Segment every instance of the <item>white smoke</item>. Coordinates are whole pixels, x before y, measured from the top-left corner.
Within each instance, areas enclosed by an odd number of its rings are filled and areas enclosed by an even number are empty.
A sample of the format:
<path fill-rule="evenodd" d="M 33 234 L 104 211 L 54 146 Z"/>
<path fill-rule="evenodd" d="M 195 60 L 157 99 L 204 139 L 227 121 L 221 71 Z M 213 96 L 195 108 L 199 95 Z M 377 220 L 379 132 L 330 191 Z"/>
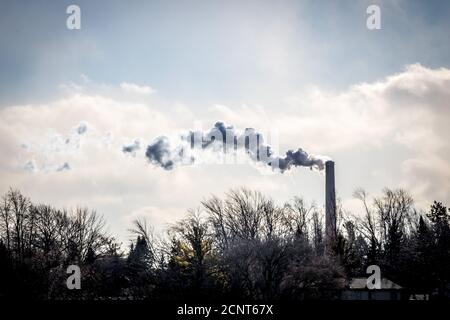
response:
<path fill-rule="evenodd" d="M 236 129 L 232 126 L 226 126 L 223 122 L 218 122 L 208 131 L 195 130 L 173 136 L 159 136 L 146 146 L 139 137 L 128 143 L 120 145 L 112 144 L 112 133 L 100 137 L 86 133 L 96 131 L 86 123 L 82 121 L 78 126 L 74 127 L 69 134 L 65 135 L 57 133 L 51 136 L 49 141 L 39 145 L 35 144 L 25 144 L 21 147 L 34 156 L 22 166 L 29 172 L 60 172 L 72 170 L 70 159 L 76 153 L 80 152 L 81 146 L 84 140 L 89 138 L 96 147 L 112 147 L 134 157 L 138 156 L 146 158 L 149 162 L 166 170 L 171 170 L 178 166 L 208 163 L 245 163 L 249 162 L 262 164 L 276 171 L 285 172 L 293 167 L 302 166 L 317 170 L 323 170 L 328 157 L 312 155 L 301 149 L 287 151 L 284 156 L 280 156 L 270 145 L 266 144 L 264 136 L 253 128 L 246 128 L 242 130 Z M 229 154 L 232 162 L 227 162 Z"/>
<path fill-rule="evenodd" d="M 82 142 L 85 139 L 90 127 L 87 123 L 83 121 L 76 126 L 67 134 L 54 133 L 50 135 L 48 141 L 40 142 L 23 143 L 22 148 L 27 154 L 33 157 L 31 160 L 27 160 L 23 167 L 26 170 L 33 173 L 42 171 L 45 172 L 59 172 L 71 170 L 71 166 L 68 161 L 60 158 L 69 157 L 75 153 L 81 148 Z"/>
<path fill-rule="evenodd" d="M 161 136 L 157 138 L 147 147 L 145 155 L 152 164 L 159 166 L 167 170 L 171 170 L 178 165 L 186 165 L 195 163 L 201 161 L 206 152 L 210 152 L 232 153 L 243 149 L 251 160 L 265 164 L 276 170 L 283 172 L 297 166 L 309 167 L 312 169 L 323 170 L 328 157 L 312 155 L 301 149 L 287 151 L 285 156 L 280 156 L 275 153 L 270 146 L 265 144 L 263 135 L 252 128 L 247 128 L 242 131 L 237 130 L 231 126 L 226 126 L 221 122 L 217 122 L 214 127 L 205 132 L 201 131 L 190 131 L 189 133 L 180 135 L 177 139 L 171 139 L 166 136 Z"/>

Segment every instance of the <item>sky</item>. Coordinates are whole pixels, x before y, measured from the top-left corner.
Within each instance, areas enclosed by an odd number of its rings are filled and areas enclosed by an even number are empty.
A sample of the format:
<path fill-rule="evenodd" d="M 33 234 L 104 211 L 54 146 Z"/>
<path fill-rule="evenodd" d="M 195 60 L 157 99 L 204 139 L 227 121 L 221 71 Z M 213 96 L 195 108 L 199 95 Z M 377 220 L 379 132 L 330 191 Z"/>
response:
<path fill-rule="evenodd" d="M 162 230 L 212 194 L 222 197 L 228 189 L 243 186 L 263 192 L 280 204 L 299 195 L 323 208 L 324 174 L 300 167 L 278 174 L 252 163 L 227 164 L 213 163 L 179 166 L 169 171 L 151 164 L 145 156 L 145 147 L 161 135 L 175 136 L 194 128 L 209 129 L 218 121 L 242 129 L 249 127 L 276 138 L 278 152 L 301 148 L 312 154 L 329 156 L 336 162 L 336 189 L 345 209 L 357 215 L 362 209 L 352 195 L 356 188 L 363 187 L 373 196 L 379 195 L 384 187 L 407 189 L 413 195 L 418 209 L 427 209 L 434 199 L 450 205 L 449 125 L 450 115 L 450 7 L 449 1 L 264 1 L 171 1 L 17 1 L 1 0 L 0 8 L 0 193 L 4 194 L 11 187 L 19 189 L 33 200 L 67 208 L 86 205 L 105 217 L 109 231 L 126 243 L 132 219 L 145 217 L 158 230 Z M 81 8 L 81 30 L 68 30 L 66 8 L 73 3 Z M 369 30 L 366 25 L 368 5 L 377 4 L 381 10 L 381 30 Z M 142 147 L 137 153 L 123 153 L 122 149 L 137 139 Z"/>

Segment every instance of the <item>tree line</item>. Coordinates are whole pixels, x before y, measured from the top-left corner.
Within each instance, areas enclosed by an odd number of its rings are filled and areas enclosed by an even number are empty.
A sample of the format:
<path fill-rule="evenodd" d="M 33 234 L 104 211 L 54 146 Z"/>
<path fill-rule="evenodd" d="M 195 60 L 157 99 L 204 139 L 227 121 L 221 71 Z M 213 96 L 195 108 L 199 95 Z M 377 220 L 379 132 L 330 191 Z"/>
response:
<path fill-rule="evenodd" d="M 340 291 L 351 277 L 364 276 L 367 266 L 374 264 L 380 266 L 383 276 L 399 284 L 410 293 L 425 293 L 437 298 L 448 298 L 450 279 L 450 210 L 436 200 L 427 212 L 415 210 L 412 196 L 403 189 L 384 189 L 380 197 L 370 198 L 364 190 L 357 190 L 353 196 L 361 201 L 363 212 L 350 213 L 338 206 L 337 235 L 330 254 L 324 254 L 324 211 L 299 197 L 281 205 L 259 192 L 243 188 L 228 191 L 222 198 L 215 196 L 205 199 L 196 210 L 189 211 L 185 218 L 173 224 L 163 237 L 155 237 L 147 220 L 135 220 L 130 232 L 133 236 L 129 248 L 124 249 L 116 239 L 105 231 L 105 222 L 102 217 L 87 208 L 59 209 L 43 204 L 36 204 L 17 190 L 11 189 L 1 198 L 0 211 L 0 297 L 25 297 L 33 299 L 192 299 L 213 300 L 217 299 L 282 300 L 338 299 Z M 68 290 L 66 267 L 74 264 L 80 266 L 82 275 L 81 290 Z"/>

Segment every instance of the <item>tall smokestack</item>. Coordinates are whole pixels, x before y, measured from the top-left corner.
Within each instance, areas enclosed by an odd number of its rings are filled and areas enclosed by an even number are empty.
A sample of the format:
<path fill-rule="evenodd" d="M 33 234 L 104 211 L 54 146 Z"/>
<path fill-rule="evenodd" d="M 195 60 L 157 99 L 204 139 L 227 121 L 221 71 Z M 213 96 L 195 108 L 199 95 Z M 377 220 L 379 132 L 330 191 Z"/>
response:
<path fill-rule="evenodd" d="M 325 251 L 327 254 L 331 253 L 332 247 L 336 238 L 336 207 L 335 184 L 334 161 L 327 161 L 325 164 L 326 186 L 325 187 L 325 208 L 326 212 L 325 221 Z"/>

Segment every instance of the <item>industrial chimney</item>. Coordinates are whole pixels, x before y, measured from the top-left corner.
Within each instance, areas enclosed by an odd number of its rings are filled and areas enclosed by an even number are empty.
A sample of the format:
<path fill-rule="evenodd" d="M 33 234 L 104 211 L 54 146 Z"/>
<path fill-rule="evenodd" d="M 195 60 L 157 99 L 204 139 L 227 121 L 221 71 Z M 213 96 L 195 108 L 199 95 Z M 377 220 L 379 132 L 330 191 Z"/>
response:
<path fill-rule="evenodd" d="M 332 247 L 336 238 L 336 209 L 335 186 L 334 161 L 327 161 L 325 164 L 325 173 L 326 177 L 325 188 L 325 210 L 326 214 L 325 219 L 325 253 L 330 254 L 332 250 Z"/>

